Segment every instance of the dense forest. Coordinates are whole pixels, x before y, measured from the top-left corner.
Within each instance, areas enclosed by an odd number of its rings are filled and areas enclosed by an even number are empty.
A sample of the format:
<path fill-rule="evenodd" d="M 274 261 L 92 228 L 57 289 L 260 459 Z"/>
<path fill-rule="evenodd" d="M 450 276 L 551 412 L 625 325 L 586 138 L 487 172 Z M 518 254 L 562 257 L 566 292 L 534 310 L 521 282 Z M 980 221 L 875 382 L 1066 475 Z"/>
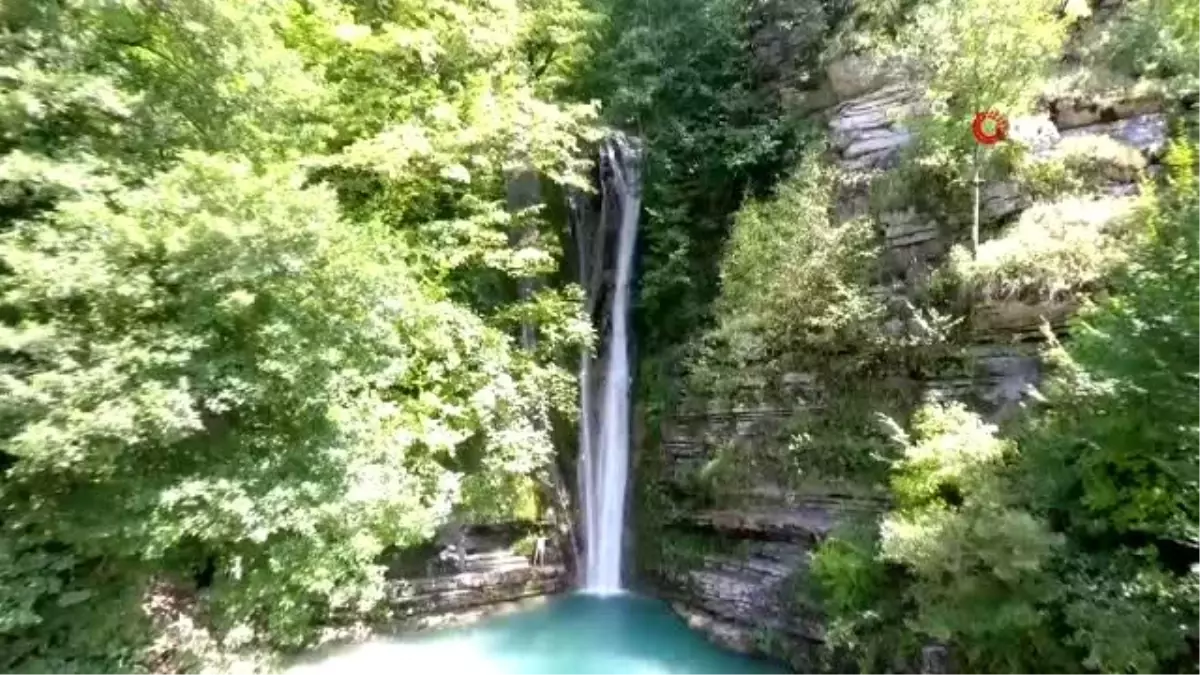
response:
<path fill-rule="evenodd" d="M 663 480 L 656 425 L 694 399 L 736 400 L 759 382 L 804 369 L 833 382 L 825 416 L 802 420 L 770 460 L 720 456 L 695 478 L 704 500 L 758 472 L 870 485 L 885 507 L 837 529 L 816 548 L 794 601 L 824 617 L 828 635 L 816 666 L 867 671 L 909 669 L 927 644 L 946 645 L 962 672 L 1197 672 L 1200 583 L 1200 252 L 1196 140 L 1200 11 L 1192 0 L 177 0 L 5 0 L 0 6 L 0 671 L 184 671 L 274 667 L 276 658 L 318 644 L 339 626 L 387 620 L 384 572 L 388 555 L 428 542 L 446 521 L 513 522 L 561 510 L 578 406 L 577 356 L 598 341 L 579 286 L 570 281 L 563 194 L 594 189 L 595 143 L 613 128 L 639 137 L 646 158 L 635 314 L 639 427 L 644 428 L 634 482 L 640 570 L 651 578 L 708 545 L 671 532 L 667 519 L 691 500 Z M 1046 376 L 1018 414 L 992 421 L 964 401 L 899 397 L 883 383 L 958 359 L 973 317 L 993 299 L 1073 302 L 1068 329 L 1043 328 Z M 926 89 L 899 164 L 864 187 L 865 213 L 842 219 L 838 202 L 855 179 L 832 161 L 814 74 L 847 55 L 887 67 Z M 1113 142 L 1083 136 L 1046 159 L 1015 141 L 980 154 L 968 129 L 978 109 L 1000 109 L 1013 121 L 1056 100 L 1115 91 L 1163 102 L 1171 139 L 1155 165 Z M 882 265 L 880 213 L 927 213 L 954 227 L 954 249 L 917 273 Z M 1021 187 L 1033 205 L 1016 219 L 971 234 L 973 172 Z M 787 59 L 765 53 L 763 34 L 787 33 Z M 1107 189 L 1117 180 L 1137 187 L 1118 204 Z M 877 289 L 900 284 L 904 298 L 883 299 Z"/>

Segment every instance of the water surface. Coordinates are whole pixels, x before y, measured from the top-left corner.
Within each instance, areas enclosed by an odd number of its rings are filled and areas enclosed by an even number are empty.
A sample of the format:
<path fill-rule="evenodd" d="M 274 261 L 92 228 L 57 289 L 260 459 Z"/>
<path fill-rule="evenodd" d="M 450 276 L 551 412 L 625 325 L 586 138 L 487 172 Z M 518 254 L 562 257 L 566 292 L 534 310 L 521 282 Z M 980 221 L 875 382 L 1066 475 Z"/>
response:
<path fill-rule="evenodd" d="M 381 638 L 346 649 L 291 671 L 308 675 L 385 671 L 474 673 L 784 673 L 777 665 L 722 650 L 691 630 L 661 601 L 627 594 L 607 597 L 573 594 L 555 598 L 540 606 L 508 615 L 492 617 L 468 626 L 392 638 Z"/>

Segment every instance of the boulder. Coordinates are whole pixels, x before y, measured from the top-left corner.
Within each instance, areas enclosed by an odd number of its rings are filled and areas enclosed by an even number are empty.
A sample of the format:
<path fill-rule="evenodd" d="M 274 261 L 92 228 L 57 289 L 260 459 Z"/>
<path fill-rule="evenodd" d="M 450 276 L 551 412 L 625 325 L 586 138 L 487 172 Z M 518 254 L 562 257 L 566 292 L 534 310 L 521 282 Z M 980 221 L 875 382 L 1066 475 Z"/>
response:
<path fill-rule="evenodd" d="M 985 183 L 981 188 L 981 221 L 992 222 L 1004 219 L 1021 212 L 1030 205 L 1030 199 L 1019 187 L 1016 183 L 1003 181 Z"/>
<path fill-rule="evenodd" d="M 863 55 L 848 55 L 834 61 L 827 66 L 826 73 L 831 86 L 838 99 L 844 101 L 879 88 L 885 81 L 888 73 L 886 68 L 873 58 Z"/>

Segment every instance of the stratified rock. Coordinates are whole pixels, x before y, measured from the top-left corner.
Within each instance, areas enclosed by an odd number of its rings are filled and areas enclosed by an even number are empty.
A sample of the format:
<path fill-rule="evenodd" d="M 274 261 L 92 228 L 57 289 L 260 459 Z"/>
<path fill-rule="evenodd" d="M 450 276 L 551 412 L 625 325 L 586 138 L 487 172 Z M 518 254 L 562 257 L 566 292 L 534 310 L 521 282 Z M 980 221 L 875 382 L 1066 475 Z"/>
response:
<path fill-rule="evenodd" d="M 826 509 L 796 508 L 759 508 L 740 510 L 735 509 L 706 511 L 697 514 L 691 519 L 695 525 L 705 527 L 728 533 L 752 534 L 757 537 L 781 540 L 796 540 L 815 541 L 829 532 L 835 523 L 835 516 Z"/>
<path fill-rule="evenodd" d="M 903 127 L 903 120 L 920 111 L 919 97 L 915 91 L 903 85 L 889 85 L 845 102 L 834 110 L 829 122 L 829 126 L 834 147 L 840 152 L 844 168 L 856 171 L 887 168 L 894 162 L 899 150 L 911 142 L 911 133 Z"/>
<path fill-rule="evenodd" d="M 1016 183 L 1005 181 L 984 183 L 980 191 L 981 200 L 980 209 L 980 218 L 985 222 L 992 222 L 1004 219 L 1020 212 L 1029 207 L 1031 200 L 1020 188 Z"/>
<path fill-rule="evenodd" d="M 845 159 L 851 160 L 867 155 L 892 154 L 907 145 L 911 141 L 912 135 L 907 131 L 902 129 L 884 128 L 868 130 L 858 136 L 843 150 L 842 155 Z"/>
<path fill-rule="evenodd" d="M 758 637 L 769 631 L 786 638 L 801 649 L 810 648 L 824 638 L 824 631 L 814 612 L 802 610 L 792 581 L 795 574 L 806 569 L 808 553 L 805 547 L 787 543 L 751 542 L 745 556 L 708 556 L 699 567 L 669 581 L 672 606 L 693 628 L 706 634 L 711 640 L 728 648 L 751 653 L 763 651 Z"/>
<path fill-rule="evenodd" d="M 1168 136 L 1168 125 L 1166 116 L 1162 114 L 1145 114 L 1114 122 L 1087 126 L 1062 132 L 1063 139 L 1098 134 L 1105 135 L 1135 148 L 1148 157 L 1155 158 L 1161 157 L 1166 147 Z"/>
<path fill-rule="evenodd" d="M 1160 96 L 1136 96 L 1129 98 L 1120 98 L 1106 97 L 1061 99 L 1053 102 L 1052 107 L 1054 121 L 1059 130 L 1065 130 L 1161 112 L 1165 101 Z"/>
<path fill-rule="evenodd" d="M 998 340 L 1007 341 L 1017 337 L 1028 339 L 1040 339 L 1042 322 L 1048 323 L 1052 329 L 1060 329 L 1064 327 L 1067 319 L 1081 306 L 1077 299 L 1069 298 L 1037 303 L 1028 303 L 1017 299 L 986 302 L 977 307 L 971 319 L 971 327 L 976 338 L 982 340 Z"/>
<path fill-rule="evenodd" d="M 889 248 L 896 248 L 916 246 L 936 239 L 939 235 L 939 229 L 937 223 L 931 219 L 922 216 L 913 209 L 905 211 L 895 211 L 882 213 L 878 218 L 884 227 L 885 244 Z"/>
<path fill-rule="evenodd" d="M 887 69 L 874 59 L 864 55 L 849 55 L 836 60 L 827 66 L 826 73 L 832 89 L 840 100 L 847 100 L 876 89 L 885 82 L 888 74 Z"/>
<path fill-rule="evenodd" d="M 428 614 L 437 614 L 565 591 L 571 583 L 565 566 L 531 566 L 494 572 L 472 572 L 436 577 L 388 581 L 387 591 L 388 605 L 397 617 L 409 617 Z"/>
<path fill-rule="evenodd" d="M 1007 344 L 986 344 L 972 346 L 967 353 L 972 367 L 968 372 L 951 375 L 935 375 L 926 382 L 926 395 L 935 400 L 948 401 L 969 400 L 980 406 L 980 411 L 995 422 L 1012 416 L 1026 400 L 1042 376 L 1037 349 Z"/>

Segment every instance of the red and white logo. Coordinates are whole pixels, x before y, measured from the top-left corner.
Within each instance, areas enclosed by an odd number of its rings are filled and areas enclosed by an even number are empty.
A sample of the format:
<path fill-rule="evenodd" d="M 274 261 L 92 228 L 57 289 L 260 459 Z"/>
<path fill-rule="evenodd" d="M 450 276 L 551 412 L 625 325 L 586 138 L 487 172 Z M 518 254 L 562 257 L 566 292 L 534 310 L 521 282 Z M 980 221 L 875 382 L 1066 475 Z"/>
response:
<path fill-rule="evenodd" d="M 983 145 L 993 145 L 1006 139 L 1008 130 L 1008 120 L 1000 113 L 993 110 L 982 112 L 977 112 L 972 123 L 972 132 L 977 142 Z"/>

